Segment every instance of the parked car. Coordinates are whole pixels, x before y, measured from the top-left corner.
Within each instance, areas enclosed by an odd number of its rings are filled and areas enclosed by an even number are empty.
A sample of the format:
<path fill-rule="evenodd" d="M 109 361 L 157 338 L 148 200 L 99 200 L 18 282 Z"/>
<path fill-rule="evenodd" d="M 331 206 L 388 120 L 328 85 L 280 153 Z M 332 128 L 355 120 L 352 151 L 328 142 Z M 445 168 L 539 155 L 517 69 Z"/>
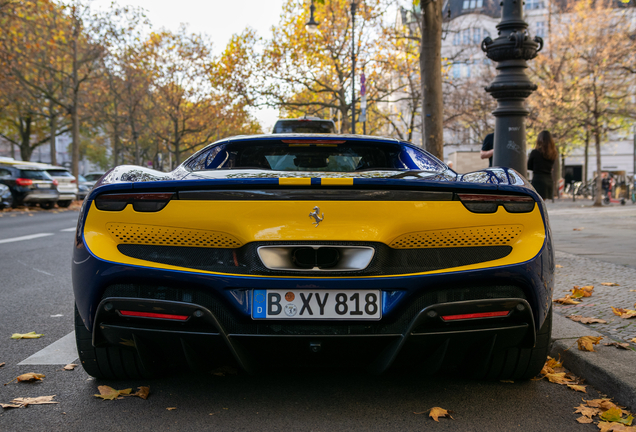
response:
<path fill-rule="evenodd" d="M 77 199 L 78 191 L 78 184 L 76 179 L 67 168 L 56 166 L 51 166 L 49 165 L 44 168 L 52 178 L 58 181 L 58 191 L 60 195 L 57 202 L 58 207 L 63 208 L 69 207 L 73 201 Z"/>
<path fill-rule="evenodd" d="M 58 182 L 51 177 L 46 170 L 38 167 L 22 163 L 18 164 L 12 164 L 0 163 L 0 182 L 10 188 L 13 198 L 13 207 L 28 204 L 38 204 L 44 209 L 52 209 L 59 197 L 59 193 L 57 189 Z"/>
<path fill-rule="evenodd" d="M 88 181 L 81 175 L 79 175 L 78 178 L 78 192 L 77 199 L 80 200 L 84 200 L 89 193 L 92 188 L 92 184 L 91 186 L 88 185 Z"/>
<path fill-rule="evenodd" d="M 460 175 L 420 147 L 395 139 L 341 135 L 284 134 L 227 138 L 205 147 L 168 174 L 136 166 L 119 166 L 108 172 L 92 190 L 80 214 L 72 264 L 75 305 L 75 335 L 82 365 L 91 376 L 110 379 L 127 379 L 155 374 L 164 366 L 184 362 L 209 368 L 233 363 L 252 373 L 262 367 L 346 366 L 381 371 L 409 366 L 435 373 L 443 366 L 478 378 L 516 380 L 533 378 L 543 367 L 550 345 L 555 262 L 553 245 L 544 202 L 528 182 L 513 169 L 491 168 Z"/>
<path fill-rule="evenodd" d="M 0 184 L 0 210 L 4 210 L 3 209 L 12 207 L 13 203 L 13 199 L 10 188 L 4 184 Z"/>
<path fill-rule="evenodd" d="M 92 188 L 95 184 L 105 173 L 103 172 L 89 172 L 91 173 L 84 174 L 85 182 L 86 180 L 86 185 Z"/>
<path fill-rule="evenodd" d="M 289 133 L 327 133 L 331 134 L 335 133 L 335 123 L 331 120 L 326 120 L 315 117 L 302 117 L 304 118 L 292 119 L 280 119 L 276 122 L 272 134 Z"/>

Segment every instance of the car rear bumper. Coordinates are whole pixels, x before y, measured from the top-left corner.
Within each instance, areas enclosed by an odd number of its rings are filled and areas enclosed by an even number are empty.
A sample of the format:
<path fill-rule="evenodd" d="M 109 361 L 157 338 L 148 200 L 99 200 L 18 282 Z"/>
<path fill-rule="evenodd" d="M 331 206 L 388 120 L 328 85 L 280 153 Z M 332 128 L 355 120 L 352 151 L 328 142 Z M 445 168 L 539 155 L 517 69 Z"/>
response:
<path fill-rule="evenodd" d="M 75 200 L 77 199 L 77 195 L 74 193 L 72 193 L 60 192 L 58 199 L 59 200 L 61 201 L 72 200 L 70 201 Z"/>
<path fill-rule="evenodd" d="M 56 191 L 49 192 L 41 191 L 34 191 L 26 194 L 22 200 L 24 202 L 37 203 L 42 202 L 46 202 L 57 201 L 59 198 L 59 193 Z"/>

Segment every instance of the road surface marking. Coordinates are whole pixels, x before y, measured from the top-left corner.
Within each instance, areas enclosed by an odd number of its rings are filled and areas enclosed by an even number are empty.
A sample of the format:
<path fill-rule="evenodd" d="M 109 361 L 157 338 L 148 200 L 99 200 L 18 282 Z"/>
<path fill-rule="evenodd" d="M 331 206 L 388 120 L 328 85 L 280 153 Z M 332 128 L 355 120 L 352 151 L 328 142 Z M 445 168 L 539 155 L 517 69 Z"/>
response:
<path fill-rule="evenodd" d="M 54 233 L 39 233 L 41 234 L 36 234 L 25 236 L 6 239 L 4 239 L 0 240 L 0 244 L 14 242 L 28 240 L 34 239 L 42 237 L 54 235 Z"/>
<path fill-rule="evenodd" d="M 60 232 L 74 232 L 76 231 L 76 227 L 70 227 L 72 228 L 61 229 Z"/>
<path fill-rule="evenodd" d="M 31 268 L 35 271 L 49 276 L 54 276 L 54 275 L 45 271 L 37 269 L 38 268 Z"/>
<path fill-rule="evenodd" d="M 76 345 L 74 331 L 41 350 L 19 363 L 17 365 L 66 365 L 78 359 L 78 355 Z"/>

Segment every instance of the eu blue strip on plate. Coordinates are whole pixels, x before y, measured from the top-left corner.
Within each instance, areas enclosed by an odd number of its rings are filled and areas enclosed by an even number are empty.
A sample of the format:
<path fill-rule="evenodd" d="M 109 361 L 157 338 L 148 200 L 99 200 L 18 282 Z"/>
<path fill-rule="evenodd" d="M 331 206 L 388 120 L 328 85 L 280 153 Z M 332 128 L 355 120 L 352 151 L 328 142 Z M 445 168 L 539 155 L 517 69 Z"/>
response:
<path fill-rule="evenodd" d="M 266 290 L 253 290 L 252 317 L 254 318 L 266 318 Z"/>

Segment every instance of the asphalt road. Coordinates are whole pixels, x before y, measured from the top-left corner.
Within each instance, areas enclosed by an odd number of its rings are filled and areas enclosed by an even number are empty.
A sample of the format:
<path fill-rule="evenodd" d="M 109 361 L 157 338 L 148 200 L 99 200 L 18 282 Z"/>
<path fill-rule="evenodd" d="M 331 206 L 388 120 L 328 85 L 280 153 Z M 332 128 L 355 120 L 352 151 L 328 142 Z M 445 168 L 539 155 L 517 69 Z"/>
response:
<path fill-rule="evenodd" d="M 595 431 L 596 425 L 579 425 L 573 409 L 581 403 L 581 396 L 590 399 L 600 396 L 589 386 L 587 395 L 544 381 L 510 383 L 470 381 L 453 376 L 425 376 L 403 371 L 377 376 L 355 371 L 297 371 L 270 373 L 254 376 L 244 374 L 221 376 L 183 371 L 162 379 L 124 382 L 114 382 L 91 379 L 80 367 L 72 371 L 61 370 L 63 364 L 71 361 L 67 350 L 60 354 L 49 346 L 72 332 L 73 299 L 70 272 L 72 234 L 77 212 L 51 213 L 40 212 L 30 216 L 24 214 L 0 216 L 0 364 L 0 382 L 7 383 L 22 373 L 35 372 L 47 375 L 42 382 L 27 384 L 14 382 L 0 388 L 0 403 L 8 403 L 12 398 L 54 395 L 59 404 L 0 410 L 0 431 L 31 431 L 164 430 L 193 431 L 205 430 L 312 431 L 371 430 L 507 431 L 512 430 L 537 431 Z M 107 402 L 94 397 L 98 385 L 109 385 L 118 389 L 148 385 L 151 390 L 149 399 L 129 398 Z M 454 420 L 442 419 L 437 424 L 422 413 L 435 406 L 453 410 Z M 18 365 L 44 348 L 43 357 L 59 364 Z M 30 340 L 11 340 L 11 333 L 42 332 L 43 338 Z M 11 239 L 39 234 L 48 235 L 19 241 Z"/>

